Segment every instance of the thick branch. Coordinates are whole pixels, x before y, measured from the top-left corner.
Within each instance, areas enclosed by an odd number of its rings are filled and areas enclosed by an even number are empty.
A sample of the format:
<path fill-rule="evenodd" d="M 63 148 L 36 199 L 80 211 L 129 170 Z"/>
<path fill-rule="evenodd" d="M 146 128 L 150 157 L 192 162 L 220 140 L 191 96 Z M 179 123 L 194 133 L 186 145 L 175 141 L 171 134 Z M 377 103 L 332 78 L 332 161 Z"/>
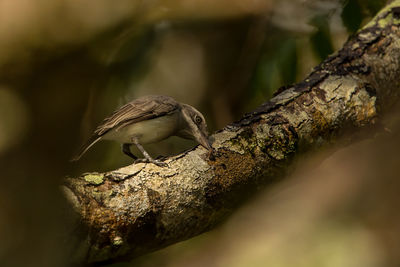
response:
<path fill-rule="evenodd" d="M 276 96 L 239 121 L 214 134 L 215 161 L 206 157 L 207 152 L 201 146 L 167 160 L 168 168 L 159 167 L 152 164 L 134 164 L 111 172 L 87 174 L 77 178 L 68 178 L 64 187 L 68 197 L 81 218 L 82 227 L 86 225 L 87 235 L 82 238 L 82 244 L 86 242 L 87 246 L 79 246 L 87 262 L 96 262 L 134 257 L 205 232 L 223 220 L 242 199 L 242 195 L 274 181 L 282 174 L 296 153 L 331 142 L 342 133 L 344 128 L 357 127 L 373 124 L 381 112 L 399 99 L 400 55 L 400 1 L 394 1 L 391 5 L 382 10 L 374 20 L 347 42 L 340 51 L 323 62 L 303 81 L 298 84 L 282 89 Z"/>

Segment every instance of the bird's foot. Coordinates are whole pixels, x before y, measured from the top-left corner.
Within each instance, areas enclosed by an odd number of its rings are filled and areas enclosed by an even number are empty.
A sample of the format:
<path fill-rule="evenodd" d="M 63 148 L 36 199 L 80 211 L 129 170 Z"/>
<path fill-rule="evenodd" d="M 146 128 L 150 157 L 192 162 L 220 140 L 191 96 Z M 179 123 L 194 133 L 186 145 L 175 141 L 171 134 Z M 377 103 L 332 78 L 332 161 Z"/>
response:
<path fill-rule="evenodd" d="M 160 167 L 168 167 L 168 164 L 159 160 L 155 159 L 157 160 L 152 159 L 140 158 L 142 159 L 138 159 L 134 161 L 135 164 L 140 163 L 152 163 Z"/>
<path fill-rule="evenodd" d="M 155 161 L 152 161 L 152 163 L 160 167 L 168 167 L 168 164 L 162 161 L 157 160 L 153 160 Z"/>

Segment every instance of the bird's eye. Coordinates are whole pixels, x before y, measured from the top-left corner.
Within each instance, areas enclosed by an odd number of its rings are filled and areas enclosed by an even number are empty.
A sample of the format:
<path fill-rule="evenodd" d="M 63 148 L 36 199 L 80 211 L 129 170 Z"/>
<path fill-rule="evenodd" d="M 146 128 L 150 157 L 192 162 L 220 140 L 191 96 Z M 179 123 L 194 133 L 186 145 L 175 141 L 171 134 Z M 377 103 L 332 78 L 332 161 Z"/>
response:
<path fill-rule="evenodd" d="M 200 116 L 196 115 L 195 118 L 195 120 L 196 124 L 200 124 L 202 122 L 202 118 Z"/>

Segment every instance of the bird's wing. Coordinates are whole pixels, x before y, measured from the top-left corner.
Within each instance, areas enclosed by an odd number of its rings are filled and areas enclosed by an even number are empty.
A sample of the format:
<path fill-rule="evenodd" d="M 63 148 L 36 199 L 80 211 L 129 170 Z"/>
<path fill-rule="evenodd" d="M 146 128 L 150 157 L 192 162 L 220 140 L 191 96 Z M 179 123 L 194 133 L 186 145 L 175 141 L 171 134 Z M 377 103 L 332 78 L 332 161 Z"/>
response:
<path fill-rule="evenodd" d="M 172 98 L 167 96 L 162 96 L 157 95 L 153 96 L 146 96 L 132 101 L 124 105 L 118 109 L 103 121 L 96 129 L 93 134 L 85 144 L 81 148 L 79 152 L 70 161 L 76 161 L 94 144 L 101 139 L 102 136 L 112 129 L 120 129 L 129 124 L 151 119 L 174 112 L 180 108 L 179 103 Z"/>
<path fill-rule="evenodd" d="M 179 104 L 173 98 L 166 96 L 159 96 L 147 96 L 134 100 L 123 106 L 117 110 L 104 120 L 96 129 L 94 133 L 95 136 L 102 136 L 106 133 L 112 129 L 120 129 L 129 124 L 151 119 L 171 113 L 175 111 L 179 108 Z"/>

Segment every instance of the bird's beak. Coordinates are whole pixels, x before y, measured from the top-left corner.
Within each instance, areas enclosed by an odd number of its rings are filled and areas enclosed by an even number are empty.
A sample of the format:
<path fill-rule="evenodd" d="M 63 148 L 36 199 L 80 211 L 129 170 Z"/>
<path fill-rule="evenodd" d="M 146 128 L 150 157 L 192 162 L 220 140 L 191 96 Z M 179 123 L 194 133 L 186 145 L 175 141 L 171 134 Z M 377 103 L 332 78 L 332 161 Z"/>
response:
<path fill-rule="evenodd" d="M 203 133 L 202 133 L 196 138 L 199 143 L 208 150 L 212 150 L 212 148 L 207 135 Z"/>

